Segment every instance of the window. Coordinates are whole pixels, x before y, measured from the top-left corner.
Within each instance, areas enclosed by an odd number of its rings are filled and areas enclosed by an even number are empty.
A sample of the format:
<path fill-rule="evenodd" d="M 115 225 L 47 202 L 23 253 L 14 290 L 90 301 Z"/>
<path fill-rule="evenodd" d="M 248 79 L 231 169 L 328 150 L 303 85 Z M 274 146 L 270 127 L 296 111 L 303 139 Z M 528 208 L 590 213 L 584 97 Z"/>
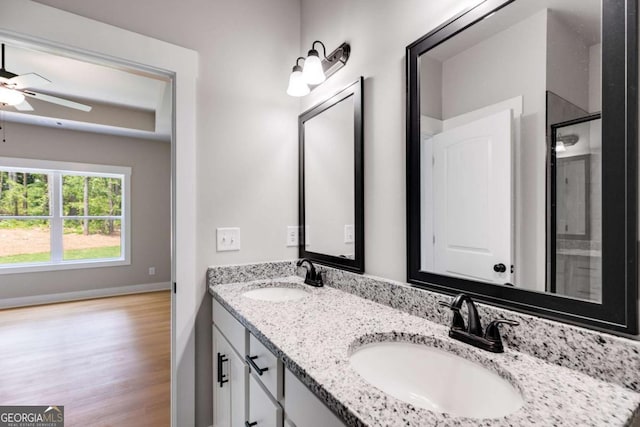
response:
<path fill-rule="evenodd" d="M 130 265 L 129 192 L 131 169 L 124 167 L 56 162 L 0 157 L 0 274 L 21 272 L 122 265 Z"/>

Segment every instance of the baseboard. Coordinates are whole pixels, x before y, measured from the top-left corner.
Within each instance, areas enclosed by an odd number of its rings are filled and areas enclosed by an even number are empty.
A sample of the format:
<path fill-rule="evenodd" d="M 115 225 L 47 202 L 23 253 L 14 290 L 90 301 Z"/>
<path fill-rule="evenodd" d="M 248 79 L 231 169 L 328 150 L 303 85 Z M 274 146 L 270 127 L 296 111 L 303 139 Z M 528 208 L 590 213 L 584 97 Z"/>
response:
<path fill-rule="evenodd" d="M 24 297 L 0 299 L 0 309 L 64 302 L 87 299 L 141 293 L 165 290 L 170 290 L 171 286 L 170 282 L 153 283 L 107 288 L 96 289 L 63 293 L 49 294 Z"/>

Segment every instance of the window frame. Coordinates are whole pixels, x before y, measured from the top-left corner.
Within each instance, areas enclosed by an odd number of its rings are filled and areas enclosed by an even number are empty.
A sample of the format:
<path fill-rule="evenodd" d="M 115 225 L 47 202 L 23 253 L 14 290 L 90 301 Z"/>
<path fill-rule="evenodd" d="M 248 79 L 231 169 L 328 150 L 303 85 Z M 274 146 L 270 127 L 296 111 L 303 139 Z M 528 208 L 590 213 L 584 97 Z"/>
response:
<path fill-rule="evenodd" d="M 10 264 L 0 264 L 0 275 L 9 274 L 107 267 L 111 267 L 131 265 L 131 190 L 131 167 L 57 161 L 4 157 L 0 157 L 0 169 L 31 173 L 46 174 L 50 177 L 48 190 L 50 197 L 49 216 L 0 216 L 0 220 L 5 219 L 16 219 L 20 220 L 37 219 L 44 219 L 49 220 L 51 241 L 50 246 L 51 259 L 46 262 Z M 63 216 L 63 190 L 62 179 L 64 175 L 117 178 L 122 179 L 121 215 L 107 216 L 93 216 L 89 215 L 73 216 Z M 65 220 L 82 220 L 86 218 L 90 220 L 111 219 L 121 220 L 121 256 L 117 258 L 101 258 L 82 260 L 64 260 L 63 235 L 63 225 Z"/>

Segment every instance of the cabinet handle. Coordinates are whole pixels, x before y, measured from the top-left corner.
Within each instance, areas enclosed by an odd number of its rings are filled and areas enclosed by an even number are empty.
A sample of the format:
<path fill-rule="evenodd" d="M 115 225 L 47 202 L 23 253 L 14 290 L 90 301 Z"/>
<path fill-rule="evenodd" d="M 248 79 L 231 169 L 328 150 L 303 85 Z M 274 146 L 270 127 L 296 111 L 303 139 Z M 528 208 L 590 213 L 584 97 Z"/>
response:
<path fill-rule="evenodd" d="M 228 382 L 227 376 L 222 373 L 223 367 L 223 363 L 228 361 L 229 360 L 225 356 L 218 352 L 217 355 L 217 381 L 222 389 L 223 385 L 223 384 Z"/>
<path fill-rule="evenodd" d="M 263 368 L 258 367 L 254 361 L 254 360 L 258 358 L 258 356 L 252 356 L 246 355 L 245 359 L 258 374 L 259 376 L 263 376 L 263 372 L 268 371 L 269 367 Z"/>
<path fill-rule="evenodd" d="M 250 423 L 247 421 L 245 421 L 245 427 L 252 427 L 257 425 L 257 422 L 254 422 Z"/>

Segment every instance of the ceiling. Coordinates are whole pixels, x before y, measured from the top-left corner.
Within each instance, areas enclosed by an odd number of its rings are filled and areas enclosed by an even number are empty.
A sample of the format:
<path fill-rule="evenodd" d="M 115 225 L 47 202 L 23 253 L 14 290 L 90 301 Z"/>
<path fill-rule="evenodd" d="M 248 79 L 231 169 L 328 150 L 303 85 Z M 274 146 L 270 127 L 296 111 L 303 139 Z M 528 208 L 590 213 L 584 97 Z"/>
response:
<path fill-rule="evenodd" d="M 43 47 L 7 40 L 0 40 L 6 44 L 5 59 L 6 70 L 19 75 L 30 73 L 36 73 L 52 82 L 48 84 L 29 88 L 30 90 L 76 101 L 93 107 L 92 112 L 86 113 L 28 98 L 27 100 L 34 108 L 34 112 L 20 112 L 10 107 L 3 108 L 7 120 L 40 125 L 50 123 L 58 127 L 68 125 L 69 128 L 122 135 L 128 129 L 134 130 L 131 136 L 155 139 L 170 140 L 171 107 L 171 82 L 168 77 L 132 69 L 124 69 L 121 65 L 100 63 L 90 58 L 74 57 L 48 51 Z"/>

